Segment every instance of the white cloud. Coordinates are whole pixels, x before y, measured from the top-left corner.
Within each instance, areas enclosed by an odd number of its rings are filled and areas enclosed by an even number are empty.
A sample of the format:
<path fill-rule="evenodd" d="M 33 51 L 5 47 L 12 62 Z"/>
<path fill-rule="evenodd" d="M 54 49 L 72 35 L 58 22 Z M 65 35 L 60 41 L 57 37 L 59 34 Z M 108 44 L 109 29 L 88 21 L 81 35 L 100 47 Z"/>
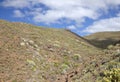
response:
<path fill-rule="evenodd" d="M 77 26 L 78 23 L 78 25 L 84 22 L 85 22 L 84 18 L 89 18 L 94 20 L 99 18 L 102 14 L 101 10 L 102 11 L 103 11 L 107 13 L 108 9 L 111 7 L 118 7 L 119 4 L 120 6 L 120 1 L 118 0 L 4 0 L 2 4 L 4 7 L 8 7 L 21 8 L 21 9 L 25 8 L 29 8 L 29 11 L 28 11 L 24 9 L 23 11 L 28 13 L 26 15 L 33 17 L 33 20 L 37 22 L 43 22 L 48 24 L 52 23 L 56 23 L 60 22 L 59 20 L 63 18 L 70 19 L 68 20 L 75 21 Z M 34 8 L 35 5 L 39 5 L 42 4 L 50 9 L 47 9 L 47 10 L 42 7 L 40 7 Z"/>
<path fill-rule="evenodd" d="M 29 7 L 30 5 L 30 3 L 26 0 L 6 0 L 1 4 L 5 7 L 8 7 L 21 8 Z"/>
<path fill-rule="evenodd" d="M 105 0 L 106 4 L 111 6 L 115 6 L 120 5 L 120 1 L 118 0 Z"/>
<path fill-rule="evenodd" d="M 120 17 L 120 12 L 116 14 L 118 15 L 116 16 Z"/>
<path fill-rule="evenodd" d="M 97 19 L 99 15 L 100 14 L 91 9 L 87 8 L 86 9 L 83 5 L 82 7 L 82 3 L 81 0 L 50 0 L 52 1 L 46 0 L 40 0 L 40 3 L 42 3 L 51 9 L 45 12 L 47 13 L 43 14 L 39 14 L 34 16 L 34 20 L 38 21 L 36 22 L 41 22 L 54 23 L 58 22 L 59 19 L 66 18 L 70 20 L 72 20 L 78 23 L 84 22 L 83 21 L 85 17 L 87 17 L 93 19 Z"/>
<path fill-rule="evenodd" d="M 25 15 L 19 10 L 15 10 L 14 13 L 14 17 L 24 17 Z"/>
<path fill-rule="evenodd" d="M 93 25 L 90 26 L 86 28 L 83 32 L 92 33 L 106 31 L 120 31 L 120 17 L 112 17 L 114 18 L 105 19 L 98 21 L 94 22 Z"/>
<path fill-rule="evenodd" d="M 71 9 L 65 10 L 49 10 L 45 12 L 47 13 L 44 14 L 40 13 L 34 14 L 34 20 L 36 20 L 38 22 L 55 23 L 60 19 L 65 18 L 66 18 L 70 20 L 72 20 L 78 22 L 82 22 L 84 18 L 84 17 L 93 18 L 91 19 L 95 19 L 99 16 L 96 15 L 98 14 L 93 11 L 88 9 L 81 8 L 77 8 L 75 9 L 69 10 Z"/>
<path fill-rule="evenodd" d="M 77 26 L 71 25 L 66 28 L 72 30 L 76 29 L 76 27 Z"/>

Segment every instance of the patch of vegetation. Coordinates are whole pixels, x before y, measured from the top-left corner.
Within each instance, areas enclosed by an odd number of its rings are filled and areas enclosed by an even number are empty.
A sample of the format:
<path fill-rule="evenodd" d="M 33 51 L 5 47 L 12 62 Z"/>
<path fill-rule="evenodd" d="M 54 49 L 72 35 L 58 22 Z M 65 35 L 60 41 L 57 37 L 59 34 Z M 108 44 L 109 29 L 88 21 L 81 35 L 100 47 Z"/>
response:
<path fill-rule="evenodd" d="M 17 82 L 16 78 L 15 80 L 11 81 L 13 82 Z"/>
<path fill-rule="evenodd" d="M 74 71 L 78 71 L 75 74 L 78 80 L 76 81 L 85 82 L 86 82 L 91 78 L 91 82 L 95 81 L 96 80 L 92 78 L 93 72 L 94 69 L 96 73 L 94 75 L 94 76 L 98 74 L 98 69 L 102 69 L 100 65 L 103 63 L 103 68 L 102 72 L 108 65 L 109 67 L 107 68 L 113 68 L 117 65 L 116 64 L 112 67 L 113 62 L 110 65 L 105 63 L 108 62 L 112 59 L 112 55 L 114 55 L 114 60 L 115 62 L 119 55 L 115 55 L 110 53 L 107 51 L 110 54 L 106 55 L 101 50 L 95 47 L 85 39 L 69 31 L 62 29 L 44 28 L 22 23 L 12 23 L 4 21 L 0 21 L 0 27 L 1 25 L 0 32 L 0 67 L 1 65 L 0 71 L 2 71 L 2 75 L 0 72 L 0 80 L 1 78 L 6 82 L 11 81 L 15 79 L 15 80 L 19 81 L 20 79 L 24 80 L 21 82 L 25 82 L 26 80 L 34 82 L 34 81 L 39 82 L 58 82 L 53 79 L 60 77 L 60 82 L 64 82 L 66 78 L 66 74 L 68 74 L 72 73 L 73 75 L 70 75 L 70 78 L 74 77 L 74 72 Z M 95 63 L 89 64 L 94 60 Z M 71 79 L 72 82 L 76 82 L 74 81 Z M 118 44 L 118 48 L 119 50 L 119 46 Z M 98 41 L 97 44 L 99 44 Z M 16 69 L 19 68 L 19 70 Z M 88 80 L 87 81 L 83 81 L 86 80 Z"/>
<path fill-rule="evenodd" d="M 37 67 L 34 61 L 29 59 L 27 59 L 27 63 L 29 64 L 32 71 L 36 71 L 36 67 Z"/>
<path fill-rule="evenodd" d="M 66 64 L 64 62 L 61 66 L 61 70 L 64 75 L 70 67 Z"/>
<path fill-rule="evenodd" d="M 74 61 L 79 61 L 81 57 L 80 54 L 74 54 L 72 58 L 73 58 Z"/>
<path fill-rule="evenodd" d="M 108 49 L 112 49 L 114 46 L 113 45 L 109 45 L 108 48 Z"/>
<path fill-rule="evenodd" d="M 104 73 L 104 76 L 102 82 L 120 82 L 120 69 L 118 68 L 119 69 L 114 68 L 114 69 L 104 71 L 103 75 Z"/>

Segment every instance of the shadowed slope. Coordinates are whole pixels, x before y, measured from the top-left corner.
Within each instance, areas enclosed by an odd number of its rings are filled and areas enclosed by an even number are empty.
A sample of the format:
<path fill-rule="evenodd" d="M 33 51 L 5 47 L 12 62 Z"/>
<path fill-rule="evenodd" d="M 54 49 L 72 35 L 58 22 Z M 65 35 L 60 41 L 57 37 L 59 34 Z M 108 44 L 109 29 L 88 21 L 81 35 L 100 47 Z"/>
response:
<path fill-rule="evenodd" d="M 106 48 L 110 45 L 114 45 L 118 43 L 120 43 L 120 31 L 116 32 L 101 32 L 89 35 L 84 37 L 84 38 L 88 39 L 90 43 L 97 47 L 102 48 Z"/>

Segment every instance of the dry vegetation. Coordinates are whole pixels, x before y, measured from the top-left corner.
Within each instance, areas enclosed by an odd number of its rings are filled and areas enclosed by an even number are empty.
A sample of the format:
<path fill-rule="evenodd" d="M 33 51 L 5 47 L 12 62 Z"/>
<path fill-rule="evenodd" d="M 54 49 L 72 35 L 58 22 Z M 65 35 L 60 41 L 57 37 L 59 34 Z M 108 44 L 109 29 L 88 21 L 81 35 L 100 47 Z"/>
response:
<path fill-rule="evenodd" d="M 119 71 L 120 65 L 120 57 L 119 53 L 120 45 L 118 44 L 113 46 L 109 46 L 108 49 L 102 50 L 93 46 L 89 42 L 82 38 L 75 35 L 69 31 L 67 31 L 63 29 L 57 29 L 38 27 L 32 25 L 21 23 L 11 23 L 6 21 L 0 20 L 0 82 L 102 82 L 100 81 L 107 82 L 116 82 L 114 81 L 103 81 L 103 79 L 105 79 L 112 80 L 108 78 L 112 76 L 106 76 L 109 75 L 109 71 L 114 71 L 114 68 L 120 75 Z M 116 79 L 120 81 L 120 78 Z M 114 72 L 111 73 L 114 74 Z"/>

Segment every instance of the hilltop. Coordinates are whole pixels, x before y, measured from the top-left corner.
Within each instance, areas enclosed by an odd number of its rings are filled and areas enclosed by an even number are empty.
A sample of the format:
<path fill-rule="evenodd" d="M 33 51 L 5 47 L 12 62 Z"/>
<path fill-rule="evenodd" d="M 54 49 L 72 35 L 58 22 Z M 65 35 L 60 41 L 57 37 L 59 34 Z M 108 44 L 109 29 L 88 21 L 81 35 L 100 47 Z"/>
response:
<path fill-rule="evenodd" d="M 11 22 L 0 20 L 0 82 L 93 82 L 99 80 L 101 80 L 104 76 L 99 75 L 104 73 L 104 71 L 110 67 L 108 66 L 120 66 L 119 63 L 120 62 L 119 57 L 119 53 L 120 45 L 118 44 L 109 48 L 110 49 L 102 50 L 100 49 L 91 44 L 88 40 L 81 37 L 70 31 L 63 29 L 57 29 L 41 27 L 23 23 Z M 110 63 L 114 63 L 115 61 L 115 65 Z"/>
<path fill-rule="evenodd" d="M 116 31 L 118 32 L 100 32 L 89 35 L 85 36 L 84 38 L 88 39 L 90 43 L 97 47 L 102 48 L 106 48 L 110 45 L 114 45 L 118 43 L 120 43 L 120 31 Z"/>

